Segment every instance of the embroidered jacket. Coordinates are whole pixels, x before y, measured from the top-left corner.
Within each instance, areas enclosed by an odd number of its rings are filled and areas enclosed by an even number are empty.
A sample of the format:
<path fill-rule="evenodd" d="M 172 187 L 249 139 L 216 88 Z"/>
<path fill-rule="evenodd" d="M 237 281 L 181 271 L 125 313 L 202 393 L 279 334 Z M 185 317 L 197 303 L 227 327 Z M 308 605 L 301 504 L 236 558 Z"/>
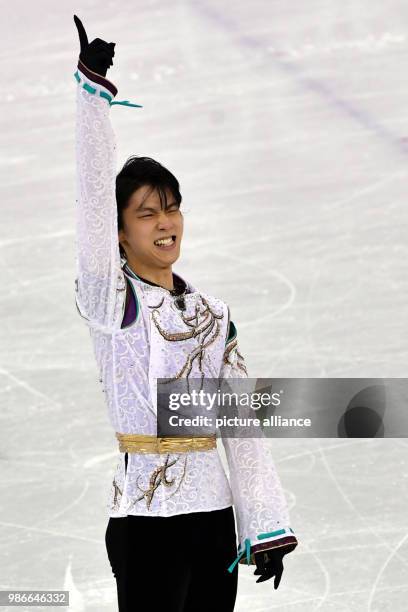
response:
<path fill-rule="evenodd" d="M 185 310 L 180 310 L 169 290 L 143 281 L 121 260 L 118 239 L 116 196 L 116 141 L 110 120 L 110 108 L 113 104 L 133 105 L 127 101 L 113 102 L 118 90 L 109 80 L 91 71 L 79 60 L 76 75 L 77 85 L 76 148 L 77 180 L 77 275 L 75 281 L 75 298 L 78 311 L 88 326 L 111 424 L 115 432 L 157 435 L 157 413 L 156 378 L 202 377 L 247 377 L 245 361 L 239 350 L 236 328 L 230 318 L 229 307 L 223 301 L 205 293 L 179 277 L 186 285 Z M 107 511 L 112 518 L 130 515 L 163 516 L 220 509 L 234 504 L 240 553 L 230 567 L 231 572 L 237 562 L 254 564 L 253 552 L 298 543 L 290 526 L 284 493 L 265 439 L 222 438 L 229 467 L 229 481 L 225 472 L 217 449 L 175 454 L 129 453 L 127 469 L 124 454 L 120 452 L 108 498 Z M 127 304 L 130 296 L 134 312 L 130 319 Z"/>

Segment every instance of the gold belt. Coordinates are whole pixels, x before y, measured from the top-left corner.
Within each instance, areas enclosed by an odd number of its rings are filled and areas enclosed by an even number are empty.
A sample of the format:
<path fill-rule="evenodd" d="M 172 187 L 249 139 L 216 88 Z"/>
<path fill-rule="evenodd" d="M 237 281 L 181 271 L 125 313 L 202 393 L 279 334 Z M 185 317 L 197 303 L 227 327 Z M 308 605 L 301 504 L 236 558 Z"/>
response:
<path fill-rule="evenodd" d="M 127 434 L 115 432 L 116 436 L 119 441 L 119 448 L 120 452 L 140 453 L 155 453 L 186 452 L 194 450 L 199 451 L 208 450 L 216 448 L 216 434 L 205 437 L 158 437 L 153 435 L 133 434 Z"/>

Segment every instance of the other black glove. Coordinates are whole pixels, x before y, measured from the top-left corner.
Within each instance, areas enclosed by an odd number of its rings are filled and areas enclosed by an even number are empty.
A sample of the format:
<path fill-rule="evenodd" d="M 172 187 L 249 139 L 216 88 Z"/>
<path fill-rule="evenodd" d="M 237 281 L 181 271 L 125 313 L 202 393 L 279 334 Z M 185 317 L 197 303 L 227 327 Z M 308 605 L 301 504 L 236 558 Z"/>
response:
<path fill-rule="evenodd" d="M 257 583 L 267 580 L 275 576 L 274 583 L 274 589 L 277 589 L 281 580 L 284 567 L 283 564 L 283 556 L 294 549 L 295 545 L 288 545 L 265 551 L 259 551 L 254 554 L 257 568 L 254 572 L 254 575 L 260 576 L 256 582 Z"/>
<path fill-rule="evenodd" d="M 99 38 L 94 39 L 91 43 L 88 43 L 88 38 L 84 27 L 80 19 L 74 14 L 74 19 L 78 32 L 80 44 L 80 52 L 79 59 L 84 63 L 87 68 L 100 75 L 105 77 L 108 69 L 113 65 L 112 59 L 115 55 L 114 48 L 117 43 L 109 43 Z"/>

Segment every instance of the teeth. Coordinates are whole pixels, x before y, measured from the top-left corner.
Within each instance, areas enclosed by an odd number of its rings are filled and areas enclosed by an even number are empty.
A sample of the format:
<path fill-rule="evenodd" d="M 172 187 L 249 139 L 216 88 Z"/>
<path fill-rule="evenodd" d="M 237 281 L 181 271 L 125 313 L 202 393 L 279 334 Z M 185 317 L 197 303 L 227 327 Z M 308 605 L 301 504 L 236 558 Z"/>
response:
<path fill-rule="evenodd" d="M 159 240 L 158 240 L 154 242 L 154 244 L 159 245 L 169 245 L 173 242 L 173 238 L 171 237 L 168 238 Z"/>

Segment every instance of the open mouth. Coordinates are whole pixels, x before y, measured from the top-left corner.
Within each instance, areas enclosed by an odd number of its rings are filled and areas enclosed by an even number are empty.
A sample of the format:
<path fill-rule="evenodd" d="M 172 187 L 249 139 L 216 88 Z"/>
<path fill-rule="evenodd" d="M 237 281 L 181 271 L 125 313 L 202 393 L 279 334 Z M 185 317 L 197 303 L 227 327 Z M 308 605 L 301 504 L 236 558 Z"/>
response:
<path fill-rule="evenodd" d="M 176 243 L 176 237 L 177 236 L 173 235 L 154 241 L 154 245 L 158 248 L 162 250 L 170 250 L 175 247 Z"/>

